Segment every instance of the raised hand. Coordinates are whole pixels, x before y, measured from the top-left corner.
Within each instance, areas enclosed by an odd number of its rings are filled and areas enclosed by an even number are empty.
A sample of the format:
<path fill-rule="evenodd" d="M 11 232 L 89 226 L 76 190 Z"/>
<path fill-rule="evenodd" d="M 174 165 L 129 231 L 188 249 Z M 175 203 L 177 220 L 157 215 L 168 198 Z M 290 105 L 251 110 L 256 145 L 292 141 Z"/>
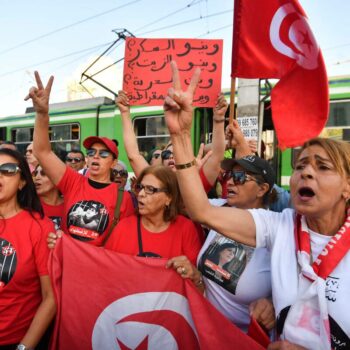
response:
<path fill-rule="evenodd" d="M 37 87 L 31 87 L 29 91 L 29 94 L 25 97 L 25 101 L 26 100 L 32 99 L 34 108 L 37 114 L 48 114 L 49 110 L 49 102 L 50 94 L 54 78 L 53 76 L 50 77 L 48 82 L 45 88 L 44 87 L 39 74 L 36 70 L 34 73 L 35 74 L 35 78 L 37 85 Z"/>
<path fill-rule="evenodd" d="M 225 97 L 223 93 L 220 93 L 218 97 L 217 103 L 216 105 L 213 109 L 213 117 L 215 121 L 220 122 L 220 121 L 224 121 L 225 115 L 228 108 L 228 104 Z"/>
<path fill-rule="evenodd" d="M 192 104 L 195 91 L 199 81 L 200 71 L 198 67 L 191 78 L 191 82 L 186 91 L 181 90 L 181 85 L 180 78 L 176 62 L 172 61 L 171 63 L 173 87 L 169 89 L 168 94 L 164 102 L 164 109 L 166 121 L 170 134 L 179 134 L 190 131 L 192 120 L 193 108 Z"/>
<path fill-rule="evenodd" d="M 115 100 L 115 102 L 119 109 L 121 113 L 130 113 L 130 110 L 129 99 L 127 96 L 126 92 L 122 90 L 120 90 L 119 92 L 118 90 L 118 95 Z"/>

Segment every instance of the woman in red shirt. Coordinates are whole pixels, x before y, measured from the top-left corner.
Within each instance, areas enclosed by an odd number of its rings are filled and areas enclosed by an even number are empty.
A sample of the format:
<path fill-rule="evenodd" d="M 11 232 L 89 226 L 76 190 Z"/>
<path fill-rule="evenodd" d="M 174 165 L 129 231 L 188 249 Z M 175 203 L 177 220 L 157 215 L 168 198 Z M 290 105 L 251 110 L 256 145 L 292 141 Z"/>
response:
<path fill-rule="evenodd" d="M 48 327 L 55 313 L 55 303 L 47 267 L 49 252 L 46 241 L 48 233 L 54 229 L 52 222 L 44 217 L 42 207 L 38 198 L 28 165 L 25 159 L 19 152 L 3 148 L 0 152 L 0 299 L 0 349 L 17 349 L 21 350 L 39 348 L 38 344 Z"/>
<path fill-rule="evenodd" d="M 182 204 L 175 173 L 167 167 L 160 165 L 147 167 L 143 170 L 137 180 L 136 185 L 138 205 L 138 213 L 122 220 L 113 231 L 105 247 L 120 253 L 142 256 L 169 258 L 181 255 L 185 255 L 190 259 L 194 264 L 201 246 L 199 235 L 195 225 L 191 220 L 180 214 L 182 208 Z"/>

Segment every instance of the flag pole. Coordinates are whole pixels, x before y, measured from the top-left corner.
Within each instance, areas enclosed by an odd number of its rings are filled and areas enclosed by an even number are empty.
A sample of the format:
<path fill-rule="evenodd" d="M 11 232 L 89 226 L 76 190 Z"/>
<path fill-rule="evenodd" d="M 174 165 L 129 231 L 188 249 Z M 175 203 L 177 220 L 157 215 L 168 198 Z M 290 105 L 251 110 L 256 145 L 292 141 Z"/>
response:
<path fill-rule="evenodd" d="M 229 119 L 229 124 L 232 125 L 233 123 L 233 119 L 235 119 L 235 85 L 236 79 L 235 77 L 231 77 L 231 85 L 230 98 L 230 102 Z"/>

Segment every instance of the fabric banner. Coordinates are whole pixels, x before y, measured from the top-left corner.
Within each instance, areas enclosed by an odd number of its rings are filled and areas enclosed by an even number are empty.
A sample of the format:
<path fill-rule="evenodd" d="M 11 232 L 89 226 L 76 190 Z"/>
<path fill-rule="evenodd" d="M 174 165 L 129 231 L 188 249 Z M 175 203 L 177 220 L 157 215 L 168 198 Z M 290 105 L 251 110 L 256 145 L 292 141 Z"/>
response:
<path fill-rule="evenodd" d="M 279 143 L 280 148 L 299 146 L 308 139 L 318 136 L 325 125 L 328 117 L 329 107 L 328 80 L 322 54 L 310 28 L 304 11 L 296 0 L 273 0 L 267 1 L 245 0 L 235 0 L 232 63 L 232 77 L 251 78 L 276 78 L 281 79 L 272 90 L 271 96 L 272 116 Z"/>
<path fill-rule="evenodd" d="M 50 258 L 50 271 L 57 303 L 57 318 L 51 349 L 92 349 L 96 350 L 125 349 L 224 349 L 257 350 L 263 348 L 233 325 L 212 306 L 196 289 L 190 281 L 183 280 L 175 271 L 165 269 L 165 259 L 132 257 L 85 244 L 65 236 L 58 241 L 55 249 Z"/>

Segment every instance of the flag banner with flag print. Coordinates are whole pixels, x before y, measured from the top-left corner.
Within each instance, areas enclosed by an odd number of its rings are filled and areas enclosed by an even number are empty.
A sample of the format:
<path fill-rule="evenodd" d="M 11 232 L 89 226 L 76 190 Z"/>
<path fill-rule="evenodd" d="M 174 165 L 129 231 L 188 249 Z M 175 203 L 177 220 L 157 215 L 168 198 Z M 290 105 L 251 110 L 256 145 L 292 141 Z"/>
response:
<path fill-rule="evenodd" d="M 235 0 L 232 63 L 232 77 L 251 78 L 276 78 L 280 80 L 272 90 L 271 97 L 272 116 L 280 148 L 299 146 L 307 140 L 320 134 L 327 121 L 329 109 L 329 97 L 327 76 L 322 54 L 310 28 L 304 11 L 296 0 L 271 0 L 267 1 L 247 0 Z"/>
<path fill-rule="evenodd" d="M 188 350 L 223 349 L 258 350 L 263 348 L 233 325 L 210 304 L 196 289 L 190 281 L 185 281 L 173 270 L 165 269 L 166 259 L 142 258 L 120 254 L 76 241 L 67 236 L 57 241 L 56 247 L 50 258 L 50 272 L 57 302 L 57 315 L 51 349 L 85 349 L 103 350 L 118 349 L 125 350 L 184 349 Z"/>

